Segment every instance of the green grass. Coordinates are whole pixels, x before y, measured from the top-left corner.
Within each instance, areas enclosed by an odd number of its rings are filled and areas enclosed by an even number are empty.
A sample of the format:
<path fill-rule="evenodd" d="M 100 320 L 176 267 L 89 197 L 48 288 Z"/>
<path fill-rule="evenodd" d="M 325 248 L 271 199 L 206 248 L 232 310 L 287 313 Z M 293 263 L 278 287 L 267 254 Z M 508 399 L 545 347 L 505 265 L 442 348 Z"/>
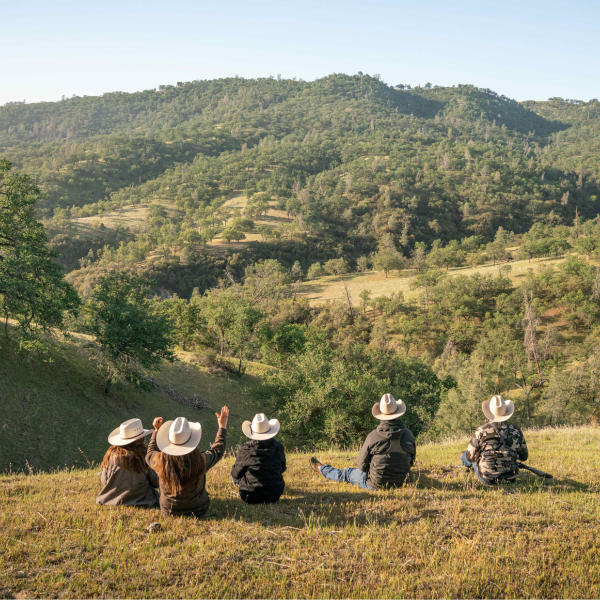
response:
<path fill-rule="evenodd" d="M 522 471 L 517 485 L 491 489 L 480 486 L 474 476 L 458 466 L 459 452 L 466 447 L 467 439 L 419 447 L 411 483 L 399 490 L 371 492 L 325 480 L 307 468 L 308 455 L 288 454 L 287 489 L 278 506 L 254 507 L 243 505 L 228 477 L 233 458 L 225 458 L 207 477 L 212 503 L 206 519 L 164 518 L 159 511 L 95 506 L 99 485 L 97 469 L 63 471 L 52 474 L 14 474 L 0 477 L 0 596 L 9 597 L 344 597 L 357 598 L 380 597 L 522 597 L 597 597 L 600 584 L 599 465 L 600 428 L 527 431 L 532 464 L 557 476 L 550 483 Z M 332 452 L 320 458 L 341 467 L 354 463 L 355 453 Z M 163 525 L 160 531 L 147 534 L 146 527 L 157 520 Z"/>
<path fill-rule="evenodd" d="M 81 347 L 88 340 L 77 336 L 50 351 L 51 362 L 19 355 L 15 343 L 0 340 L 0 470 L 45 469 L 68 466 L 84 466 L 89 462 L 99 462 L 107 448 L 107 436 L 112 429 L 131 417 L 140 417 L 146 428 L 150 428 L 154 416 L 162 416 L 167 419 L 183 416 L 202 423 L 205 433 L 200 446 L 207 448 L 216 433 L 217 424 L 214 412 L 224 404 L 230 407 L 234 422 L 251 417 L 255 412 L 247 390 L 255 383 L 255 377 L 247 375 L 238 380 L 215 377 L 183 358 L 174 364 L 166 364 L 156 377 L 161 386 L 173 388 L 185 397 L 196 395 L 208 400 L 208 407 L 199 410 L 179 403 L 166 392 L 155 389 L 144 391 L 130 384 L 116 384 L 108 397 L 104 393 L 104 380 L 96 365 L 90 362 L 88 351 Z M 242 439 L 239 430 L 232 430 L 231 442 Z"/>

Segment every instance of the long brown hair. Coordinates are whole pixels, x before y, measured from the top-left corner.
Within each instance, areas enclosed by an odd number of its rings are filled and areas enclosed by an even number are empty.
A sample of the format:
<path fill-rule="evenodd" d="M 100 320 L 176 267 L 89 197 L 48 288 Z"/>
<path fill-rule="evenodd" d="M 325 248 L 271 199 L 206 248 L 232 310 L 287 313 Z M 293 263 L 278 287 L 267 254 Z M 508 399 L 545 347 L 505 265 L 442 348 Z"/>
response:
<path fill-rule="evenodd" d="M 105 454 L 101 464 L 101 469 L 107 469 L 111 464 L 118 467 L 138 473 L 148 473 L 148 468 L 145 459 L 147 451 L 147 447 L 143 439 L 139 439 L 125 446 L 111 446 Z"/>
<path fill-rule="evenodd" d="M 197 448 L 192 452 L 182 456 L 173 456 L 158 451 L 153 462 L 153 467 L 167 491 L 173 495 L 178 495 L 185 490 L 197 488 L 203 475 L 205 474 L 205 457 Z"/>

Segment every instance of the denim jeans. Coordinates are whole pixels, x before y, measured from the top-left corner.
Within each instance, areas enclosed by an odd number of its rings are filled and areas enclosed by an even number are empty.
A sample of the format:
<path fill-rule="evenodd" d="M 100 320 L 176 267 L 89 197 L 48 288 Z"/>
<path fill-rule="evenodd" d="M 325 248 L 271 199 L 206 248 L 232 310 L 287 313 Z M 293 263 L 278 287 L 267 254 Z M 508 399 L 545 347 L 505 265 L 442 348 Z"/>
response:
<path fill-rule="evenodd" d="M 466 457 L 466 450 L 461 456 L 461 461 L 465 467 L 471 467 L 478 478 L 484 485 L 491 486 L 495 484 L 483 478 L 480 474 L 479 469 L 477 463 L 473 463 L 469 461 Z"/>
<path fill-rule="evenodd" d="M 329 465 L 323 465 L 320 470 L 322 475 L 326 478 L 338 482 L 347 482 L 356 485 L 362 489 L 371 489 L 367 482 L 367 473 L 364 472 L 357 468 L 346 468 L 342 470 L 333 467 Z"/>

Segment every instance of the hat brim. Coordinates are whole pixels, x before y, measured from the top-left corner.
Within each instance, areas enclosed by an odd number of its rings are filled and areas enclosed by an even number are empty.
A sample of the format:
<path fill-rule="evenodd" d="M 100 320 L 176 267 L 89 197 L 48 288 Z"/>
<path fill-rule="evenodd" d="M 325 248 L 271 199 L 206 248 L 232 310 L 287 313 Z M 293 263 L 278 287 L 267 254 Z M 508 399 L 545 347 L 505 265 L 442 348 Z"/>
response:
<path fill-rule="evenodd" d="M 406 406 L 402 400 L 397 400 L 397 409 L 395 413 L 389 414 L 385 414 L 381 412 L 380 407 L 380 403 L 376 403 L 373 405 L 372 414 L 376 419 L 381 420 L 392 420 L 401 417 L 406 411 Z"/>
<path fill-rule="evenodd" d="M 244 421 L 242 425 L 242 430 L 244 435 L 250 439 L 257 440 L 266 440 L 272 438 L 276 436 L 280 429 L 280 422 L 276 419 L 270 419 L 269 422 L 270 428 L 267 432 L 263 433 L 259 433 L 253 432 L 252 427 L 252 423 L 249 421 Z"/>
<path fill-rule="evenodd" d="M 505 401 L 507 412 L 505 415 L 494 415 L 490 409 L 490 401 L 482 401 L 482 409 L 486 417 L 492 422 L 500 422 L 508 420 L 514 413 L 515 409 L 514 403 L 510 400 Z"/>
<path fill-rule="evenodd" d="M 164 423 L 158 431 L 156 437 L 156 442 L 159 450 L 166 454 L 173 456 L 182 456 L 193 452 L 199 445 L 202 435 L 202 428 L 200 423 L 189 423 L 191 435 L 189 439 L 183 444 L 173 444 L 169 438 L 169 432 L 173 419 Z"/>
<path fill-rule="evenodd" d="M 118 427 L 110 433 L 108 437 L 108 441 L 110 445 L 117 446 L 123 446 L 127 445 L 144 437 L 151 433 L 151 430 L 144 429 L 142 433 L 134 437 L 130 438 L 122 438 L 120 435 L 120 427 Z"/>

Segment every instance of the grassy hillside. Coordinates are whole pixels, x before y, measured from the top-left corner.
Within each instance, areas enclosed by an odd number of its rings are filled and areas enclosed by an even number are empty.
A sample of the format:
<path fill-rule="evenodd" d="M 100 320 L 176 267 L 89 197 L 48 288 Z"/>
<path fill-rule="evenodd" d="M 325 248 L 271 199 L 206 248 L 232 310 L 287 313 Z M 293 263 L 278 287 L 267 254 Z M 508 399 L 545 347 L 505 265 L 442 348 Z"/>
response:
<path fill-rule="evenodd" d="M 144 391 L 130 385 L 118 384 L 108 397 L 103 392 L 103 377 L 89 361 L 89 354 L 83 347 L 88 340 L 75 338 L 50 351 L 51 362 L 19 356 L 13 343 L 0 341 L 0 445 L 0 471 L 27 469 L 27 464 L 36 470 L 86 465 L 87 461 L 98 462 L 108 446 L 106 439 L 110 430 L 132 416 L 140 417 L 146 427 L 150 429 L 153 416 L 162 416 L 166 419 L 182 415 L 203 423 L 205 434 L 200 446 L 207 448 L 216 433 L 215 410 L 226 403 L 232 411 L 232 442 L 240 438 L 239 423 L 254 411 L 245 389 L 254 381 L 252 375 L 246 375 L 238 382 L 212 376 L 187 360 L 185 356 L 172 365 L 166 365 L 157 378 L 161 388 Z M 168 388 L 176 390 L 182 397 L 198 396 L 206 400 L 206 408 L 198 409 L 179 403 L 167 392 Z"/>
<path fill-rule="evenodd" d="M 582 428 L 526 432 L 533 464 L 556 475 L 550 483 L 523 472 L 516 486 L 485 490 L 457 464 L 467 439 L 420 447 L 411 483 L 401 490 L 370 492 L 326 481 L 307 469 L 308 455 L 289 454 L 286 492 L 277 506 L 252 507 L 242 504 L 228 476 L 233 457 L 225 458 L 210 474 L 207 481 L 213 504 L 206 519 L 163 518 L 158 510 L 100 508 L 94 504 L 99 485 L 97 468 L 28 475 L 6 475 L 0 478 L 0 596 L 5 597 L 363 597 L 456 597 L 511 598 L 596 597 L 600 586 L 598 464 L 599 429 Z M 354 452 L 333 452 L 320 458 L 343 467 L 353 464 Z M 156 520 L 163 526 L 158 533 L 146 533 L 147 526 Z M 82 441 L 76 437 L 67 443 L 74 446 Z"/>
<path fill-rule="evenodd" d="M 352 298 L 358 305 L 360 293 L 365 290 L 370 291 L 372 299 L 379 296 L 389 296 L 394 293 L 401 292 L 406 300 L 419 295 L 422 291 L 411 286 L 415 276 L 403 271 L 401 278 L 394 272 L 389 273 L 387 278 L 383 272 L 372 271 L 364 273 L 355 273 L 337 276 L 327 276 L 311 280 L 303 281 L 299 288 L 299 295 L 308 298 L 312 305 L 317 305 L 328 301 L 345 299 L 345 284 L 350 292 Z M 510 263 L 510 271 L 506 274 L 517 287 L 520 281 L 530 269 L 535 272 L 542 268 L 557 265 L 564 262 L 564 258 L 535 258 L 531 260 L 518 260 Z M 501 267 L 506 267 L 506 263 L 494 265 L 490 263 L 474 267 L 463 267 L 448 269 L 449 276 L 463 275 L 470 276 L 476 273 L 496 275 Z"/>

